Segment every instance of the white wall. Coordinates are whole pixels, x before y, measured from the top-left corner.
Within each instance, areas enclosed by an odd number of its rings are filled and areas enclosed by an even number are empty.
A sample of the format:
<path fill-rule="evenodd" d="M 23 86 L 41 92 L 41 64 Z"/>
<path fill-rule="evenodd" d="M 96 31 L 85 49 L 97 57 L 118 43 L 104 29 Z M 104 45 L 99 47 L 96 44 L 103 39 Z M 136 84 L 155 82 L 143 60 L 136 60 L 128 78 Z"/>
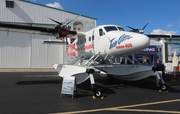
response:
<path fill-rule="evenodd" d="M 52 67 L 52 63 L 63 63 L 63 47 L 60 45 L 55 45 L 43 44 L 43 41 L 48 40 L 49 40 L 50 36 L 35 35 L 35 37 L 32 37 L 32 43 L 31 54 L 32 52 L 31 57 L 31 67 L 36 68 Z M 51 39 L 56 39 L 53 37 L 51 37 Z"/>
<path fill-rule="evenodd" d="M 52 63 L 63 63 L 63 50 L 62 46 L 58 45 L 51 45 L 43 44 L 44 39 L 45 40 L 47 40 L 51 37 L 50 36 L 37 35 L 31 34 L 18 33 L 12 32 L 0 31 L 0 68 L 52 68 Z M 56 39 L 53 37 L 50 38 L 52 39 Z"/>
<path fill-rule="evenodd" d="M 19 33 L 9 32 L 4 32 L 0 31 L 0 68 L 28 68 L 30 65 L 30 51 L 31 53 L 30 35 L 28 34 L 23 34 L 19 35 Z"/>

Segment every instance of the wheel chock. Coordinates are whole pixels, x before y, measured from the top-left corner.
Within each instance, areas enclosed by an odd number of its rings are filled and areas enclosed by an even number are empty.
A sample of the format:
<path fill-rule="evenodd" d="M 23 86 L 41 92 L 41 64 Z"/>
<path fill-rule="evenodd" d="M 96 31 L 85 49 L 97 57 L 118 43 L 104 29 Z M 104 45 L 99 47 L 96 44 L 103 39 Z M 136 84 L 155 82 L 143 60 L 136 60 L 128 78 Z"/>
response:
<path fill-rule="evenodd" d="M 91 97 L 94 99 L 96 99 L 96 97 L 94 96 Z"/>
<path fill-rule="evenodd" d="M 102 96 L 101 99 L 104 99 L 104 96 Z"/>
<path fill-rule="evenodd" d="M 91 97 L 94 99 L 96 99 L 96 97 L 94 96 Z M 104 96 L 103 96 L 99 99 L 104 99 Z"/>

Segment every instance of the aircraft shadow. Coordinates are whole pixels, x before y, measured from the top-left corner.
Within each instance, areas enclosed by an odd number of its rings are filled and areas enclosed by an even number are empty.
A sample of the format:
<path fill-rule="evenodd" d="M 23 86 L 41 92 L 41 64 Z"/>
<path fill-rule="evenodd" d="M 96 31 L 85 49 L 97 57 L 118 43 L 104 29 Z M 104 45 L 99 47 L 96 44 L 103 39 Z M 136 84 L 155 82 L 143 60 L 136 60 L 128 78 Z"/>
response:
<path fill-rule="evenodd" d="M 24 85 L 37 84 L 59 84 L 63 82 L 60 80 L 29 80 L 27 81 L 20 81 L 15 84 L 20 85 Z"/>
<path fill-rule="evenodd" d="M 114 93 L 113 90 L 118 89 L 131 88 L 135 87 L 138 88 L 149 89 L 157 91 L 160 89 L 156 86 L 156 81 L 155 77 L 149 77 L 149 78 L 145 80 L 146 79 L 135 81 L 127 81 L 115 79 L 111 80 L 113 81 L 109 81 L 105 78 L 106 79 L 97 79 L 96 81 L 99 88 L 101 88 L 107 92 L 107 94 L 112 94 Z M 168 87 L 168 91 L 171 92 L 176 93 L 180 93 L 180 89 L 176 89 L 176 86 L 180 86 L 180 82 L 179 80 L 175 80 L 164 78 L 164 80 L 166 84 Z"/>
<path fill-rule="evenodd" d="M 135 88 L 140 88 L 154 90 L 154 91 L 158 91 L 159 89 L 156 85 L 156 81 L 155 77 L 150 77 L 146 80 L 131 81 L 127 81 L 115 79 L 111 81 L 109 81 L 104 77 L 102 78 L 101 76 L 99 79 L 99 77 L 95 79 L 96 84 L 96 88 L 102 91 L 105 98 L 106 97 L 112 94 L 116 94 L 117 89 L 121 89 L 128 88 L 126 89 Z M 85 97 L 91 95 L 93 95 L 93 92 L 91 86 L 90 80 L 89 79 L 87 80 L 81 84 L 77 85 L 77 96 L 75 97 Z M 171 79 L 165 78 L 164 80 L 168 87 L 168 91 L 171 92 L 176 93 L 180 93 L 180 89 L 176 89 L 175 87 L 180 85 L 180 81 L 174 81 Z"/>
<path fill-rule="evenodd" d="M 149 77 L 147 82 L 144 81 L 146 80 L 132 81 L 127 81 L 115 79 L 111 81 L 109 81 L 105 78 L 107 77 L 99 77 L 95 79 L 96 84 L 96 88 L 102 91 L 105 98 L 106 97 L 112 94 L 116 94 L 116 90 L 127 88 L 127 89 L 132 88 L 137 88 L 150 89 L 156 91 L 160 90 L 158 89 L 160 88 L 156 87 L 156 81 L 154 77 Z M 93 92 L 91 86 L 90 79 L 89 79 L 84 82 L 80 84 L 76 85 L 76 87 L 77 91 L 75 92 L 74 97 L 78 98 L 79 96 L 80 98 L 89 96 L 93 95 Z M 62 80 L 60 79 L 40 80 L 39 78 L 38 80 L 32 79 L 34 80 L 30 80 L 20 81 L 15 84 L 19 85 L 23 85 L 40 84 L 58 84 L 62 85 Z M 175 88 L 176 86 L 180 86 L 180 82 L 179 79 L 173 80 L 171 79 L 173 78 L 164 78 L 165 81 L 168 86 L 168 88 L 169 92 L 178 93 L 180 93 L 180 90 Z"/>

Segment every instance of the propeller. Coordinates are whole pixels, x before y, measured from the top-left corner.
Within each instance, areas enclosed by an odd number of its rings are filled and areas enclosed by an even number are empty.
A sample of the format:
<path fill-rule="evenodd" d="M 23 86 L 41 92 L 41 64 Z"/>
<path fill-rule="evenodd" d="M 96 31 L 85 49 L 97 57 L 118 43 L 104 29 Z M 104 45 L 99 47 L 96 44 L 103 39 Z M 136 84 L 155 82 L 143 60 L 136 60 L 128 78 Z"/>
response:
<path fill-rule="evenodd" d="M 134 32 L 143 34 L 144 32 L 145 27 L 146 28 L 149 23 L 149 22 L 141 29 L 135 28 L 128 26 L 127 27 L 133 30 L 130 30 L 130 32 Z"/>
<path fill-rule="evenodd" d="M 55 33 L 54 34 L 56 37 L 56 39 L 61 38 L 64 38 L 62 39 L 63 41 L 65 36 L 66 39 L 66 43 L 68 44 L 67 37 L 68 34 L 77 34 L 77 32 L 75 31 L 70 31 L 71 27 L 69 25 L 70 23 L 80 16 L 79 14 L 78 16 L 73 19 L 70 21 L 66 23 L 67 22 L 59 22 L 51 18 L 47 17 L 49 19 L 54 22 L 58 24 L 55 28 Z"/>

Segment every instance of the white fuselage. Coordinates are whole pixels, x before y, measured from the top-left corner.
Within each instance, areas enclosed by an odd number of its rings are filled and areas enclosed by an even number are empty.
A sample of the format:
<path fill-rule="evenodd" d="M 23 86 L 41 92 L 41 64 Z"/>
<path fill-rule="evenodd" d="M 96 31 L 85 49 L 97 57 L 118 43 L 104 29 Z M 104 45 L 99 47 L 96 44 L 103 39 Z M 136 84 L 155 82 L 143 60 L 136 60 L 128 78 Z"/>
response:
<path fill-rule="evenodd" d="M 99 53 L 101 58 L 108 56 L 109 57 L 121 56 L 130 54 L 143 49 L 149 46 L 150 42 L 149 38 L 145 35 L 137 33 L 123 31 L 123 29 L 118 29 L 118 26 L 114 25 L 104 25 L 95 28 L 85 33 L 80 33 L 80 38 L 76 39 L 71 45 L 78 49 L 76 50 L 72 48 L 68 48 L 69 51 L 68 51 L 70 55 L 74 56 L 78 56 L 80 52 L 81 54 L 83 53 L 87 59 L 93 56 L 94 54 Z"/>

